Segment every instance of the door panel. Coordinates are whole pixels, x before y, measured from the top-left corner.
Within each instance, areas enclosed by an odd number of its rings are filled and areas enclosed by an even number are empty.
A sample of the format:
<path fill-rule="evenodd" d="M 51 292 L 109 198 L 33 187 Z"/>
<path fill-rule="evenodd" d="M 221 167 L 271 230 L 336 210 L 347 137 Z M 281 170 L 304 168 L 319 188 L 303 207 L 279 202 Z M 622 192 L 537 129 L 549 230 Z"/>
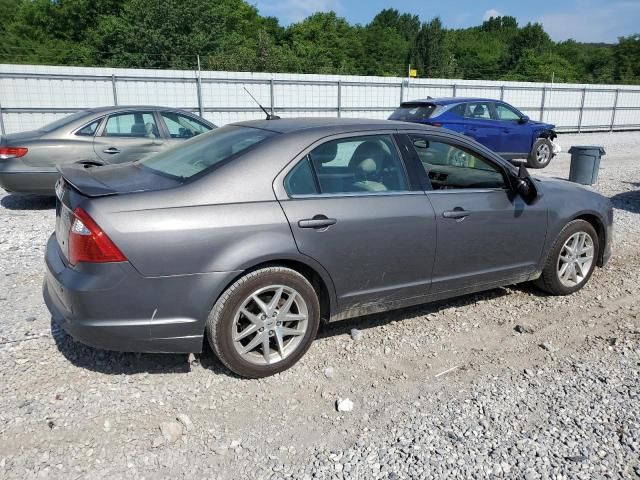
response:
<path fill-rule="evenodd" d="M 532 145 L 532 128 L 528 123 L 522 124 L 518 122 L 523 115 L 506 104 L 496 103 L 495 108 L 496 119 L 499 121 L 502 129 L 502 134 L 500 138 L 500 144 L 498 152 L 508 154 L 517 154 L 523 156 L 528 155 Z"/>
<path fill-rule="evenodd" d="M 512 279 L 533 272 L 540 258 L 546 234 L 547 214 L 542 200 L 529 206 L 519 197 L 512 198 L 507 190 L 441 190 L 426 193 L 435 211 L 438 234 L 438 249 L 433 272 L 433 293 L 462 289 L 476 285 Z"/>
<path fill-rule="evenodd" d="M 522 199 L 511 192 L 507 173 L 501 165 L 483 156 L 469 147 L 436 136 L 413 133 L 408 136 L 417 162 L 429 181 L 430 189 L 425 192 L 434 210 L 437 229 L 437 250 L 432 276 L 432 291 L 434 295 L 496 282 L 508 282 L 533 272 L 538 263 L 546 236 L 547 212 L 542 199 L 534 205 L 527 205 Z"/>
<path fill-rule="evenodd" d="M 94 150 L 97 156 L 107 163 L 121 163 L 138 160 L 144 156 L 160 151 L 166 147 L 166 141 L 163 137 L 157 123 L 154 113 L 149 111 L 135 111 L 109 115 L 101 132 L 94 139 Z"/>
<path fill-rule="evenodd" d="M 308 198 L 292 199 L 280 202 L 289 221 L 299 250 L 319 262 L 329 273 L 335 285 L 339 309 L 344 310 L 372 303 L 387 302 L 429 294 L 431 270 L 434 262 L 436 234 L 434 212 L 422 192 L 409 192 L 395 195 L 380 195 Z M 325 218 L 330 221 L 314 227 L 307 220 L 320 220 Z"/>
<path fill-rule="evenodd" d="M 502 135 L 500 122 L 492 119 L 490 104 L 487 102 L 471 102 L 466 105 L 464 134 L 473 138 L 493 151 L 497 151 L 500 147 L 501 135 Z"/>

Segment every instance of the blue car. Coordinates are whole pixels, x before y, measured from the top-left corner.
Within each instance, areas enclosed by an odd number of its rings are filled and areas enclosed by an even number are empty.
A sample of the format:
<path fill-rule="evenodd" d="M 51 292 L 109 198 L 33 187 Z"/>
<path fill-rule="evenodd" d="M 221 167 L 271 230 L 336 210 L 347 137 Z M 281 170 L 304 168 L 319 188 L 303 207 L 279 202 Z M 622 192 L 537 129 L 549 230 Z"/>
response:
<path fill-rule="evenodd" d="M 404 102 L 388 119 L 425 124 L 449 129 L 469 136 L 509 160 L 518 159 L 526 159 L 528 168 L 545 168 L 560 150 L 559 145 L 553 141 L 556 139 L 555 125 L 534 121 L 507 103 L 497 100 L 477 98 L 430 98 Z"/>

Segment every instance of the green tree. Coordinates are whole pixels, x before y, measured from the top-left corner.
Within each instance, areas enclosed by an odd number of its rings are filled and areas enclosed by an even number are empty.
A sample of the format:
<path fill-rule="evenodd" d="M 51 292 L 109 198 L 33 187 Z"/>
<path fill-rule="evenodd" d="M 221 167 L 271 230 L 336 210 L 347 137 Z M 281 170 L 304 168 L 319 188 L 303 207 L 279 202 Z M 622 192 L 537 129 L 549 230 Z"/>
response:
<path fill-rule="evenodd" d="M 618 44 L 614 47 L 615 71 L 614 75 L 617 82 L 631 84 L 636 84 L 640 83 L 640 33 L 626 37 L 620 37 Z"/>
<path fill-rule="evenodd" d="M 448 45 L 446 32 L 439 17 L 437 17 L 428 22 L 423 24 L 416 37 L 411 54 L 411 64 L 416 66 L 421 77 L 446 77 L 455 74 L 455 61 Z"/>
<path fill-rule="evenodd" d="M 291 25 L 287 32 L 287 41 L 290 47 L 289 67 L 295 71 L 305 73 L 324 73 L 354 74 L 358 73 L 357 65 L 363 56 L 361 29 L 352 26 L 344 19 L 339 17 L 333 12 L 317 13 L 296 24 Z"/>

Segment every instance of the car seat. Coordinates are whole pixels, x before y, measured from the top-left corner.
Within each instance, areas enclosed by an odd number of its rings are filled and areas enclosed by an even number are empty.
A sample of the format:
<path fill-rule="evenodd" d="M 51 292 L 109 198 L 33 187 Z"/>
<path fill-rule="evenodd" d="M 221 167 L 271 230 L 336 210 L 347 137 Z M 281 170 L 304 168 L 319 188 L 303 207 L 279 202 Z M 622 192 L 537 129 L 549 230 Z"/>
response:
<path fill-rule="evenodd" d="M 142 137 L 146 136 L 146 127 L 144 123 L 134 123 L 131 127 L 131 128 L 130 132 L 132 136 L 138 137 Z"/>
<path fill-rule="evenodd" d="M 474 108 L 472 114 L 473 118 L 484 118 L 485 116 L 485 106 L 481 104 L 477 104 Z"/>
<path fill-rule="evenodd" d="M 354 191 L 386 191 L 387 187 L 381 182 L 380 174 L 387 158 L 389 154 L 383 149 L 382 144 L 376 141 L 368 140 L 358 146 L 354 152 L 349 163 L 349 168 L 353 171 L 354 179 L 352 186 Z"/>

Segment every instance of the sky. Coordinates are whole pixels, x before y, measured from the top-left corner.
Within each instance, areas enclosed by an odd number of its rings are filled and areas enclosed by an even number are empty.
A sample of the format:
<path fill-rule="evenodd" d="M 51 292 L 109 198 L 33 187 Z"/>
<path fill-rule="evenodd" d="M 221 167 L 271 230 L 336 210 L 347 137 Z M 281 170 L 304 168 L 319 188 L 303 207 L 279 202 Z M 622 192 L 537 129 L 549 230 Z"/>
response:
<path fill-rule="evenodd" d="M 339 16 L 344 17 L 351 23 L 367 24 L 383 8 L 394 8 L 403 13 L 418 14 L 423 22 L 439 15 L 447 28 L 458 28 L 479 25 L 483 20 L 492 16 L 507 15 L 516 17 L 520 26 L 530 22 L 540 22 L 554 40 L 559 41 L 571 38 L 583 42 L 616 42 L 618 37 L 640 33 L 640 0 L 433 0 L 247 0 L 257 7 L 262 15 L 277 17 L 283 26 L 301 20 L 313 13 L 320 11 L 335 11 Z"/>

